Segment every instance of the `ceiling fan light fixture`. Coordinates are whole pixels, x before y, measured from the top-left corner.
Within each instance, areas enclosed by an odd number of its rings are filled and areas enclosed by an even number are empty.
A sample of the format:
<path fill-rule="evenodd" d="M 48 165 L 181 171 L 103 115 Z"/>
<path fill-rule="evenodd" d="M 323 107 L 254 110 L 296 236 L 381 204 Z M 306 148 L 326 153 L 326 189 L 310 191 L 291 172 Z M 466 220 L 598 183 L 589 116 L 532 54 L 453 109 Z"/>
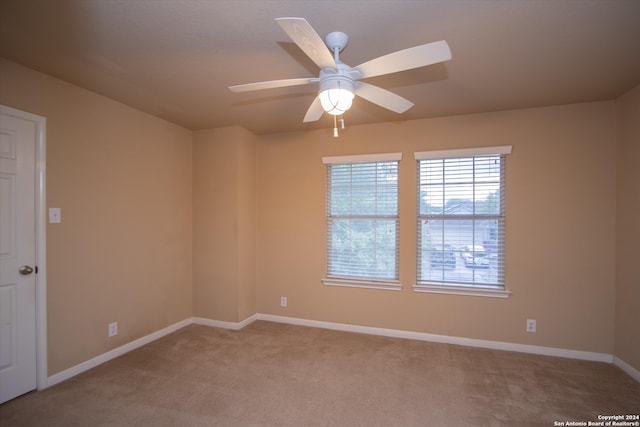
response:
<path fill-rule="evenodd" d="M 319 97 L 323 110 L 329 114 L 334 115 L 341 115 L 351 108 L 354 96 L 353 89 L 353 83 L 347 79 L 337 76 L 334 77 L 321 80 L 321 91 Z"/>
<path fill-rule="evenodd" d="M 320 99 L 322 107 L 328 114 L 335 115 L 341 115 L 351 108 L 354 95 L 353 93 L 345 89 L 329 89 L 320 93 Z"/>
<path fill-rule="evenodd" d="M 359 80 L 418 68 L 450 60 L 452 56 L 448 44 L 443 40 L 425 44 L 387 54 L 352 67 L 340 61 L 339 54 L 348 42 L 349 38 L 347 34 L 340 32 L 329 33 L 324 41 L 304 18 L 284 17 L 275 20 L 290 38 L 320 69 L 318 78 L 302 77 L 260 82 L 229 86 L 233 92 L 240 92 L 319 83 L 319 94 L 310 105 L 303 119 L 304 123 L 317 121 L 325 112 L 336 117 L 350 109 L 355 95 L 384 108 L 399 114 L 403 113 L 414 105 L 411 101 L 385 89 Z M 337 123 L 334 119 L 334 132 L 337 132 Z"/>

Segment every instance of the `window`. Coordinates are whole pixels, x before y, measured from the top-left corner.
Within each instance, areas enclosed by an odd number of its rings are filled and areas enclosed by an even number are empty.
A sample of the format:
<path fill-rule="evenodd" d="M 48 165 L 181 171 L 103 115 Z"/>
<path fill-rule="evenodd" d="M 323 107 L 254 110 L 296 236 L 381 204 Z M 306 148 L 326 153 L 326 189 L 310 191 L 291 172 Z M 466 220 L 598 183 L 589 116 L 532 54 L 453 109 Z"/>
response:
<path fill-rule="evenodd" d="M 398 164 L 401 157 L 400 153 L 360 156 L 324 157 L 323 161 L 327 166 L 327 194 L 326 207 L 327 229 L 327 277 L 322 283 L 333 285 L 395 289 L 399 289 L 398 252 L 399 219 L 398 214 Z"/>
<path fill-rule="evenodd" d="M 505 156 L 511 151 L 511 147 L 488 147 L 474 150 L 455 150 L 415 153 L 418 168 L 417 239 L 417 279 L 416 290 L 439 292 L 443 290 L 468 294 L 484 294 L 488 296 L 508 296 L 504 291 Z"/>

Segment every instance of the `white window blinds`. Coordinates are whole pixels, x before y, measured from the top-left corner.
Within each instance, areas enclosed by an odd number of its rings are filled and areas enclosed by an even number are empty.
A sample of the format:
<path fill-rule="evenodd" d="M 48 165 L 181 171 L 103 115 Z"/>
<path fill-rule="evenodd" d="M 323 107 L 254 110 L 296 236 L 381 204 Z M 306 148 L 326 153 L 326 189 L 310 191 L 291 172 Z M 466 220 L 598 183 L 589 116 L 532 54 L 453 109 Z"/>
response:
<path fill-rule="evenodd" d="M 372 160 L 371 155 L 365 158 L 357 157 L 327 158 L 323 159 L 327 166 L 327 277 L 334 278 L 380 280 L 398 280 L 398 160 Z M 380 158 L 400 158 L 396 155 L 384 156 Z"/>
<path fill-rule="evenodd" d="M 505 155 L 510 152 L 510 147 L 482 148 L 476 156 L 472 151 L 452 151 L 416 153 L 418 178 L 417 261 L 417 285 L 432 285 L 467 286 L 504 289 L 504 232 L 505 210 L 504 198 L 505 178 Z"/>

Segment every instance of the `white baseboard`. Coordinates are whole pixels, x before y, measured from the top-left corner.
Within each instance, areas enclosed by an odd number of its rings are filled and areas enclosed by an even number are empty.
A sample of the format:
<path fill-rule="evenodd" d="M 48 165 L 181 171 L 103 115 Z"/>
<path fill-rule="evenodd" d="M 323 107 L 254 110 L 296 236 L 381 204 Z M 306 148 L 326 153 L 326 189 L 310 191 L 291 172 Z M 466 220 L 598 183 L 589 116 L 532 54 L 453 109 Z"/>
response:
<path fill-rule="evenodd" d="M 46 387 L 52 386 L 106 362 L 149 343 L 167 335 L 193 323 L 192 318 L 188 318 L 145 336 L 128 343 L 88 360 L 63 371 L 48 377 Z"/>
<path fill-rule="evenodd" d="M 115 358 L 156 340 L 191 324 L 196 324 L 234 330 L 239 330 L 258 319 L 257 314 L 247 318 L 240 322 L 228 322 L 196 317 L 185 319 L 172 325 L 123 345 L 93 358 L 51 376 L 47 378 L 45 387 L 39 388 L 42 389 L 52 386 L 68 379 Z"/>
<path fill-rule="evenodd" d="M 239 322 L 231 322 L 215 320 L 203 318 L 195 317 L 193 319 L 194 324 L 209 326 L 233 330 L 239 330 L 252 323 L 259 317 L 255 314 Z"/>
<path fill-rule="evenodd" d="M 46 387 L 52 386 L 115 358 L 167 335 L 191 324 L 195 324 L 234 330 L 239 330 L 257 320 L 261 320 L 302 326 L 391 337 L 474 347 L 577 359 L 609 363 L 613 363 L 640 383 L 640 372 L 619 358 L 609 354 L 564 349 L 467 338 L 383 328 L 362 326 L 257 313 L 239 322 L 228 322 L 196 317 L 186 319 L 126 344 L 58 373 L 48 377 Z"/>
<path fill-rule="evenodd" d="M 614 356 L 614 358 L 613 363 L 637 381 L 640 382 L 640 371 L 636 369 L 621 359 L 616 356 Z"/>
<path fill-rule="evenodd" d="M 305 326 L 359 333 L 417 340 L 483 348 L 543 355 L 602 362 L 613 363 L 613 356 L 609 354 L 564 349 L 547 347 L 477 339 L 398 330 L 319 321 L 264 314 L 258 314 L 256 319 L 261 320 Z"/>

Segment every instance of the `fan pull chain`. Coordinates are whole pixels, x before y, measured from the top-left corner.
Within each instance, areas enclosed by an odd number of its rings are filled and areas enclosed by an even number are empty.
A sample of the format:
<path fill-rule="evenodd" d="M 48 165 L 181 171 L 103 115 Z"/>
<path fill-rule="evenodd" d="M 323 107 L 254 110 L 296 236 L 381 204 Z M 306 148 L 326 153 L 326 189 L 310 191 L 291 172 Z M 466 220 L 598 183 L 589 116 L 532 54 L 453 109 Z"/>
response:
<path fill-rule="evenodd" d="M 333 115 L 334 121 L 333 137 L 337 137 L 339 136 L 338 131 L 337 120 L 337 116 Z M 340 124 L 340 129 L 344 130 L 345 128 L 345 123 L 344 118 L 342 118 L 339 120 Z"/>

